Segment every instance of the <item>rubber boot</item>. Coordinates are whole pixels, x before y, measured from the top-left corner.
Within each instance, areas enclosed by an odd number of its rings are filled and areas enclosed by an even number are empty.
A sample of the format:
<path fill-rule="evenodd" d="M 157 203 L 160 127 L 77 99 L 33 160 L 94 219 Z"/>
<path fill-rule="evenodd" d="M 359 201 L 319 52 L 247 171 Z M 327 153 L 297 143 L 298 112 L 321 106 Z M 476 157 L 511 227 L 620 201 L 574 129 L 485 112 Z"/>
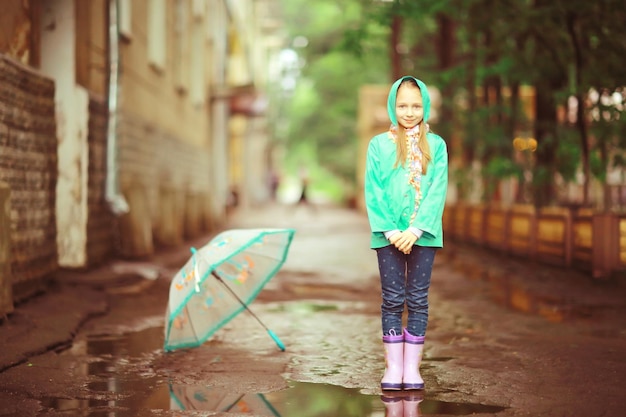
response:
<path fill-rule="evenodd" d="M 385 407 L 385 417 L 404 417 L 404 406 L 403 397 L 397 396 L 396 397 L 383 395 L 381 399 Z"/>
<path fill-rule="evenodd" d="M 423 391 L 416 392 L 407 394 L 403 400 L 403 417 L 417 417 L 421 416 L 419 404 L 424 400 Z"/>
<path fill-rule="evenodd" d="M 403 381 L 402 388 L 405 390 L 419 390 L 424 389 L 424 382 L 420 374 L 419 369 L 422 358 L 425 336 L 413 336 L 404 328 L 404 348 Z"/>
<path fill-rule="evenodd" d="M 403 335 L 391 335 L 387 336 L 383 336 L 383 343 L 385 354 L 385 361 L 386 363 L 385 372 L 381 381 L 381 386 L 382 390 L 401 390 L 402 388 L 403 365 L 404 347 L 404 339 Z"/>

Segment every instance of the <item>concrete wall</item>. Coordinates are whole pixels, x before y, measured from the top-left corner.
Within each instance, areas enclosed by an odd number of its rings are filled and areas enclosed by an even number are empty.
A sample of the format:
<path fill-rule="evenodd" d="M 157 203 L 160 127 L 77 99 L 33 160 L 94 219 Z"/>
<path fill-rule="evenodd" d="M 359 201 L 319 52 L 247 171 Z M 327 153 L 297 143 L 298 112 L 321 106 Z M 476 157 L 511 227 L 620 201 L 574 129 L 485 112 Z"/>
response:
<path fill-rule="evenodd" d="M 73 0 L 51 0 L 46 2 L 41 14 L 41 72 L 54 80 L 58 146 L 58 174 L 56 188 L 56 210 L 58 257 L 59 265 L 70 268 L 80 268 L 85 266 L 87 262 L 87 185 L 88 147 L 87 143 L 89 98 L 87 89 L 76 84 L 76 58 L 77 16 Z"/>

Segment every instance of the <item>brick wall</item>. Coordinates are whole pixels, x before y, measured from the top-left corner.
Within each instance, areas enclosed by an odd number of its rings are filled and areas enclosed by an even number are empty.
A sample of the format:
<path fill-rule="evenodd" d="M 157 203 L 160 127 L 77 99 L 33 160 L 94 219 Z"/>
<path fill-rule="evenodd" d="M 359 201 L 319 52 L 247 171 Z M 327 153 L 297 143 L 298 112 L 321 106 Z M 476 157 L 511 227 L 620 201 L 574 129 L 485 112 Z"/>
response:
<path fill-rule="evenodd" d="M 105 199 L 106 168 L 107 120 L 108 110 L 106 100 L 102 97 L 91 95 L 89 99 L 88 144 L 88 194 L 87 199 L 88 209 L 87 232 L 87 268 L 92 267 L 103 263 L 111 258 L 115 252 L 114 241 L 115 236 L 114 231 L 115 219 Z"/>
<path fill-rule="evenodd" d="M 212 223 L 210 208 L 211 188 L 210 159 L 208 150 L 188 144 L 159 129 L 153 122 L 128 114 L 121 114 L 120 118 L 119 135 L 119 169 L 122 186 L 133 213 L 122 220 L 120 235 L 122 242 L 122 255 L 132 257 L 150 255 L 152 243 L 158 246 L 168 246 L 180 244 L 184 239 L 191 238 L 211 229 Z M 137 234 L 143 234 L 143 238 Z"/>
<path fill-rule="evenodd" d="M 53 81 L 18 63 L 0 54 L 0 180 L 9 184 L 11 191 L 11 270 L 14 287 L 39 281 L 58 268 L 57 259 L 55 201 L 55 190 L 57 175 L 57 146 L 54 97 L 55 87 Z M 17 301 L 21 297 L 18 290 L 14 295 Z"/>

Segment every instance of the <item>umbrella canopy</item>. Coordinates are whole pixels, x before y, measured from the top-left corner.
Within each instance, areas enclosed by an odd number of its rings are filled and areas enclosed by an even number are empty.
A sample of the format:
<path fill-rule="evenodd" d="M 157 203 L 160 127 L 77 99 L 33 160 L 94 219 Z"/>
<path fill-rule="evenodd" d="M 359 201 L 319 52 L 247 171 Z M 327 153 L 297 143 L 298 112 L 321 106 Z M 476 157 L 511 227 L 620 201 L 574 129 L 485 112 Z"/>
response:
<path fill-rule="evenodd" d="M 169 351 L 181 348 L 197 347 L 203 343 L 214 333 L 247 307 L 256 297 L 266 284 L 278 271 L 286 259 L 294 233 L 294 229 L 232 229 L 220 233 L 206 245 L 198 249 L 192 248 L 192 256 L 175 276 L 170 285 L 169 297 L 165 320 L 165 337 L 164 350 Z M 270 334 L 284 351 L 284 347 L 270 330 L 266 328 Z"/>

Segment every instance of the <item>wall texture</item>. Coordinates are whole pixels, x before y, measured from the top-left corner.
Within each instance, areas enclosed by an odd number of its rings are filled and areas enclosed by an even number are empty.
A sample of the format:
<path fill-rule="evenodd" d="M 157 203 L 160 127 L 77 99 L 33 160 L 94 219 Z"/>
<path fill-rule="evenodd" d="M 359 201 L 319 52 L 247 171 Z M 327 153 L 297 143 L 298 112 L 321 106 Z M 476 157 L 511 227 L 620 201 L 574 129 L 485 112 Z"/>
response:
<path fill-rule="evenodd" d="M 102 97 L 92 94 L 89 99 L 88 140 L 88 190 L 87 203 L 88 207 L 87 230 L 87 267 L 96 266 L 110 259 L 115 251 L 115 219 L 105 200 L 107 120 L 108 111 L 106 100 Z"/>
<path fill-rule="evenodd" d="M 54 97 L 55 87 L 53 81 L 5 56 L 0 55 L 0 180 L 8 184 L 11 190 L 11 270 L 14 287 L 36 281 L 57 269 L 57 255 L 55 209 L 55 189 L 57 177 L 57 146 Z M 19 288 L 14 295 L 17 301 L 20 296 Z"/>
<path fill-rule="evenodd" d="M 210 171 L 211 167 L 209 154 L 198 146 L 184 142 L 164 131 L 154 121 L 126 112 L 120 116 L 119 137 L 119 164 L 122 190 L 130 206 L 130 212 L 120 219 L 121 252 L 124 256 L 133 257 L 149 255 L 153 250 L 153 244 L 160 246 L 168 246 L 180 244 L 184 239 L 192 237 L 211 229 L 210 199 L 212 190 Z"/>

